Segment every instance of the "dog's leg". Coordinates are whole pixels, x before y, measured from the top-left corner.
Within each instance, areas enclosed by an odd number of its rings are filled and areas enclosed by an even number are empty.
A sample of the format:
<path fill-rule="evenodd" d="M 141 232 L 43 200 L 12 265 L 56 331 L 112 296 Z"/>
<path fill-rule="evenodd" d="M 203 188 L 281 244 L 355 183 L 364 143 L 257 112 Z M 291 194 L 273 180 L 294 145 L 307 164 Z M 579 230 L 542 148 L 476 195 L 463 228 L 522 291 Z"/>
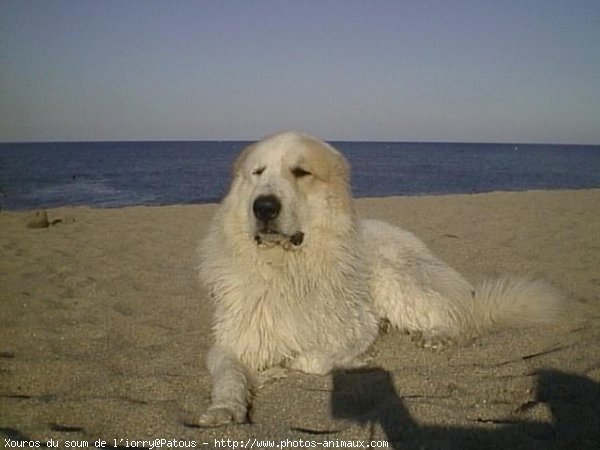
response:
<path fill-rule="evenodd" d="M 213 379 L 213 383 L 210 408 L 198 419 L 198 425 L 210 427 L 220 426 L 233 422 L 242 423 L 247 421 L 247 412 L 250 399 L 250 390 L 253 384 L 253 377 L 250 370 L 231 352 L 222 347 L 215 345 L 210 350 L 207 357 L 207 365 Z"/>

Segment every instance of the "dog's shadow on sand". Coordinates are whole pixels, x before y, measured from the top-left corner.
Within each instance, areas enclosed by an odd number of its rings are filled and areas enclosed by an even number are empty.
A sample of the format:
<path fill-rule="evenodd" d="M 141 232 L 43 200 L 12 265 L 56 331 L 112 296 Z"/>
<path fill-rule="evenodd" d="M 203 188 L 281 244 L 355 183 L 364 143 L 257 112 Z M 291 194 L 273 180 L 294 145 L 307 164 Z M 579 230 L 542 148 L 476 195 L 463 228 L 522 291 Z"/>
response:
<path fill-rule="evenodd" d="M 345 371 L 334 371 L 331 403 L 332 417 L 370 426 L 372 440 L 382 439 L 381 434 L 374 438 L 374 426 L 380 426 L 392 449 L 485 449 L 491 448 L 506 449 L 558 448 L 597 449 L 600 442 L 600 384 L 588 378 L 555 370 L 543 370 L 536 372 L 537 380 L 535 401 L 526 403 L 521 408 L 529 408 L 541 403 L 548 405 L 553 417 L 553 423 L 547 423 L 510 420 L 495 422 L 498 426 L 493 431 L 464 427 L 420 426 L 412 417 L 394 386 L 390 373 L 380 368 Z"/>

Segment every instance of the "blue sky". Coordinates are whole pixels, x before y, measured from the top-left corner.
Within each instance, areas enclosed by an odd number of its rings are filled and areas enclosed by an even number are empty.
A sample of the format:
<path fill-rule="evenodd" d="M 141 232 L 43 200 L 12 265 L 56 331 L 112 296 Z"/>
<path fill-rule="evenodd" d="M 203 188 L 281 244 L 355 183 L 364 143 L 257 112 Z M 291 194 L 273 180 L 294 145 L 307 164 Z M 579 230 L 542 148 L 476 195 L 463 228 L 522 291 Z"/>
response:
<path fill-rule="evenodd" d="M 155 1 L 151 0 L 55 1 L 1 0 L 0 5 L 0 141 L 203 139 L 253 139 L 284 129 L 301 129 L 326 139 L 432 141 L 533 142 L 600 144 L 600 0 L 360 1 Z"/>

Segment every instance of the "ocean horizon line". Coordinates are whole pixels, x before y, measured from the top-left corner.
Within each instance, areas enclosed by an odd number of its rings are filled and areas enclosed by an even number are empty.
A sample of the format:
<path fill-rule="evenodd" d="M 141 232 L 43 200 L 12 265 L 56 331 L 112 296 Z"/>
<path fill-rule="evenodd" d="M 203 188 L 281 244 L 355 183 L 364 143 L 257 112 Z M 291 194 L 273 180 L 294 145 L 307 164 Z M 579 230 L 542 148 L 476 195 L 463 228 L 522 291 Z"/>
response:
<path fill-rule="evenodd" d="M 537 142 L 515 141 L 480 141 L 424 140 L 402 140 L 380 139 L 361 139 L 357 140 L 347 139 L 323 139 L 329 143 L 348 143 L 405 144 L 468 145 L 486 145 L 529 146 L 558 146 L 581 147 L 600 147 L 600 143 L 595 144 L 589 143 L 577 143 Z M 113 139 L 71 140 L 50 140 L 46 141 L 42 140 L 18 141 L 0 141 L 0 145 L 24 145 L 47 144 L 101 144 L 124 143 L 138 143 L 142 144 L 151 143 L 240 143 L 254 143 L 262 138 L 255 139 L 123 139 L 117 140 Z"/>

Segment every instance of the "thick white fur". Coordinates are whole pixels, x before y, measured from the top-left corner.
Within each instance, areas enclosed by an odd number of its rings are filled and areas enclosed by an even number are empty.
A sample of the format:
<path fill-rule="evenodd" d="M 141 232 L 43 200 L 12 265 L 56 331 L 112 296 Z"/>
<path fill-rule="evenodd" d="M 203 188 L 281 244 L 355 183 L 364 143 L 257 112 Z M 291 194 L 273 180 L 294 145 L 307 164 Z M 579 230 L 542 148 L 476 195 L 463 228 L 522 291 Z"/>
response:
<path fill-rule="evenodd" d="M 434 346 L 463 334 L 476 333 L 487 327 L 553 321 L 561 310 L 562 296 L 545 282 L 506 277 L 488 281 L 475 288 L 452 268 L 434 256 L 416 236 L 391 224 L 370 220 L 360 221 L 356 218 L 348 185 L 349 167 L 343 156 L 329 145 L 303 133 L 285 132 L 268 138 L 246 148 L 236 160 L 230 191 L 221 204 L 200 247 L 200 277 L 211 293 L 215 305 L 214 328 L 215 343 L 208 355 L 207 364 L 213 378 L 212 403 L 198 421 L 201 425 L 212 426 L 245 421 L 252 388 L 281 372 L 281 366 L 314 374 L 326 374 L 336 367 L 354 367 L 365 363 L 365 353 L 377 337 L 379 321 L 386 318 L 395 328 L 420 334 L 425 345 Z M 261 224 L 253 213 L 253 202 L 263 195 L 275 195 L 281 202 L 281 211 L 272 224 L 272 232 L 261 234 Z M 299 232 L 305 237 L 299 245 L 291 237 Z M 307 173 L 296 174 L 298 167 Z"/>

